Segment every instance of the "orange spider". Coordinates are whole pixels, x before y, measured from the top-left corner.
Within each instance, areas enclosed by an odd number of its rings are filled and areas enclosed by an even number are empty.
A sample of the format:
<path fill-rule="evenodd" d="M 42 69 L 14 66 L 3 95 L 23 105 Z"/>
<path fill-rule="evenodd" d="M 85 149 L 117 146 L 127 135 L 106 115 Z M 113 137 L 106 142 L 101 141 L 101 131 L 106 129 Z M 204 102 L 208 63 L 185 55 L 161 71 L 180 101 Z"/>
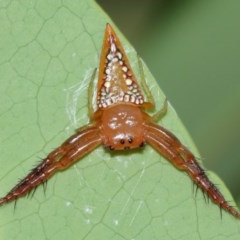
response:
<path fill-rule="evenodd" d="M 128 60 L 119 40 L 111 26 L 107 23 L 100 62 L 97 90 L 97 110 L 94 112 L 92 105 L 92 86 L 96 71 L 94 71 L 89 89 L 89 107 L 90 123 L 77 130 L 77 132 L 52 152 L 22 180 L 4 197 L 0 199 L 0 205 L 16 200 L 33 190 L 39 185 L 44 183 L 54 174 L 60 170 L 64 170 L 88 153 L 93 150 L 101 144 L 106 148 L 112 150 L 121 150 L 132 149 L 142 147 L 147 143 L 154 147 L 158 152 L 172 163 L 177 169 L 185 171 L 195 183 L 199 187 L 203 190 L 213 202 L 234 216 L 240 219 L 240 214 L 237 210 L 230 206 L 221 193 L 209 179 L 201 167 L 192 153 L 170 132 L 161 126 L 155 124 L 154 122 L 165 114 L 167 109 L 167 101 L 159 112 L 152 116 L 148 115 L 143 109 L 150 108 L 155 106 L 154 100 L 142 76 L 142 85 L 147 96 L 150 101 L 146 102 L 140 89 L 132 70 Z M 143 68 L 139 59 L 140 69 L 143 77 Z"/>

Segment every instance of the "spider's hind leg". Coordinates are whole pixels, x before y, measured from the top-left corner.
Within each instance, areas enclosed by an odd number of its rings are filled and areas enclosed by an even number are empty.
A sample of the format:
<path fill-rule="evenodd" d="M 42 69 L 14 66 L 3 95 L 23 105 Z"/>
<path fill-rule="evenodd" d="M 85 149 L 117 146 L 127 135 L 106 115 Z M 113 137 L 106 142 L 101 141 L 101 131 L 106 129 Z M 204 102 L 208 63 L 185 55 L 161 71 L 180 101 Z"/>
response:
<path fill-rule="evenodd" d="M 143 65 L 142 61 L 139 56 L 138 54 L 137 59 L 138 57 L 138 63 L 140 75 L 140 82 L 141 84 L 148 101 L 149 102 L 145 102 L 146 107 L 149 108 L 155 108 L 155 101 L 153 96 L 146 82 L 145 77 Z"/>
<path fill-rule="evenodd" d="M 147 108 L 155 108 L 155 101 L 153 96 L 146 82 L 144 72 L 142 61 L 138 55 L 138 63 L 140 75 L 140 78 L 141 84 L 143 88 L 144 92 L 146 95 L 148 101 L 149 102 L 145 103 Z M 166 114 L 168 107 L 168 102 L 166 98 L 162 107 L 162 108 L 154 114 L 151 118 L 153 122 L 155 122 L 161 118 Z"/>
<path fill-rule="evenodd" d="M 160 119 L 167 113 L 168 107 L 168 102 L 166 98 L 165 98 L 162 108 L 154 114 L 151 118 L 153 122 L 155 122 Z"/>
<path fill-rule="evenodd" d="M 93 100 L 92 102 L 93 94 L 93 85 L 97 70 L 97 69 L 96 67 L 93 71 L 90 82 L 88 90 L 88 111 L 90 122 L 93 118 L 94 113 L 93 104 Z"/>

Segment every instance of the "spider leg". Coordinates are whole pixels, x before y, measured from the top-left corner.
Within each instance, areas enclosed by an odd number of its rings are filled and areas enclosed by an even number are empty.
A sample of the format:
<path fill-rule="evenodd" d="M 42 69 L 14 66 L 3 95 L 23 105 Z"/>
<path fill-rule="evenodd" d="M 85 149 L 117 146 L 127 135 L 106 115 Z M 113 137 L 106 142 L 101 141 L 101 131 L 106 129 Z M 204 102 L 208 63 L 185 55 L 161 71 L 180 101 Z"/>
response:
<path fill-rule="evenodd" d="M 88 110 L 89 120 L 92 121 L 93 119 L 94 112 L 92 99 L 93 97 L 93 85 L 95 76 L 96 76 L 97 69 L 96 67 L 93 71 L 90 82 L 88 90 Z"/>
<path fill-rule="evenodd" d="M 143 65 L 141 58 L 138 56 L 137 55 L 138 61 L 139 70 L 140 74 L 140 78 L 141 84 L 143 88 L 144 92 L 146 95 L 148 102 L 144 102 L 144 104 L 143 104 L 145 108 L 155 108 L 155 100 L 146 82 Z M 162 108 L 151 117 L 152 121 L 154 122 L 161 118 L 166 114 L 168 106 L 168 102 L 166 98 L 165 100 Z"/>
<path fill-rule="evenodd" d="M 23 179 L 4 197 L 0 199 L 0 205 L 4 204 L 17 199 L 35 190 L 37 186 L 44 183 L 55 173 L 60 170 L 66 169 L 76 161 L 100 145 L 102 141 L 97 127 L 83 127 L 77 132 L 68 139 L 59 147 L 52 152 Z"/>
<path fill-rule="evenodd" d="M 162 108 L 152 116 L 151 117 L 152 121 L 155 122 L 164 116 L 167 112 L 168 106 L 168 102 L 166 98 L 165 98 Z"/>
<path fill-rule="evenodd" d="M 162 155 L 166 158 L 177 168 L 186 172 L 195 183 L 200 188 L 206 193 L 211 200 L 221 208 L 238 218 L 240 218 L 240 213 L 235 209 L 226 201 L 224 197 L 218 189 L 210 180 L 203 169 L 199 164 L 193 154 L 184 146 L 181 143 L 174 135 L 167 130 L 160 126 L 156 125 L 152 123 L 145 123 L 146 133 L 146 141 L 151 145 Z"/>
<path fill-rule="evenodd" d="M 147 98 L 148 102 L 144 102 L 144 107 L 147 108 L 154 108 L 155 106 L 155 101 L 153 96 L 146 82 L 145 77 L 144 70 L 143 66 L 142 61 L 139 56 L 137 56 L 138 60 L 138 64 L 140 75 L 140 81 L 143 88 L 145 94 Z"/>

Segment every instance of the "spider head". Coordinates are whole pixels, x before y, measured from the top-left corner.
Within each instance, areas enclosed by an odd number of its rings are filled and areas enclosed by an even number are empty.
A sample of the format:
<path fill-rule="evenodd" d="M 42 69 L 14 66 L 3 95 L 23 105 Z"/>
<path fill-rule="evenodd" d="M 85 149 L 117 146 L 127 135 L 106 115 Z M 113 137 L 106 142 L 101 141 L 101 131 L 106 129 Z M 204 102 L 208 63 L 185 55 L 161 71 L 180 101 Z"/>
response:
<path fill-rule="evenodd" d="M 121 150 L 138 148 L 144 146 L 145 144 L 143 128 L 143 118 L 142 113 L 140 109 L 130 105 L 125 105 L 119 104 L 105 110 L 103 112 L 101 120 L 102 121 L 101 128 L 101 133 L 103 140 L 104 146 L 112 150 Z"/>

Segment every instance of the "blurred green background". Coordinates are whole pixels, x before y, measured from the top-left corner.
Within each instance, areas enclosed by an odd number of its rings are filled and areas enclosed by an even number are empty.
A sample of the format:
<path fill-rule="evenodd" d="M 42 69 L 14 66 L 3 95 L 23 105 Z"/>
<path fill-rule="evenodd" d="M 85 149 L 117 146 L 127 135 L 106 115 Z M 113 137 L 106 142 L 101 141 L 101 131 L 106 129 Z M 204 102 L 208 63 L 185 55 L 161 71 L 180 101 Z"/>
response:
<path fill-rule="evenodd" d="M 240 201 L 240 154 L 239 150 L 240 146 L 240 20 L 240 0 L 184 0 L 180 1 L 174 0 L 131 0 L 123 0 L 119 1 L 113 0 L 97 0 L 99 4 L 110 16 L 129 40 L 146 63 L 187 128 L 198 148 L 201 154 L 205 167 L 217 173 L 224 181 L 234 196 L 236 200 Z"/>

